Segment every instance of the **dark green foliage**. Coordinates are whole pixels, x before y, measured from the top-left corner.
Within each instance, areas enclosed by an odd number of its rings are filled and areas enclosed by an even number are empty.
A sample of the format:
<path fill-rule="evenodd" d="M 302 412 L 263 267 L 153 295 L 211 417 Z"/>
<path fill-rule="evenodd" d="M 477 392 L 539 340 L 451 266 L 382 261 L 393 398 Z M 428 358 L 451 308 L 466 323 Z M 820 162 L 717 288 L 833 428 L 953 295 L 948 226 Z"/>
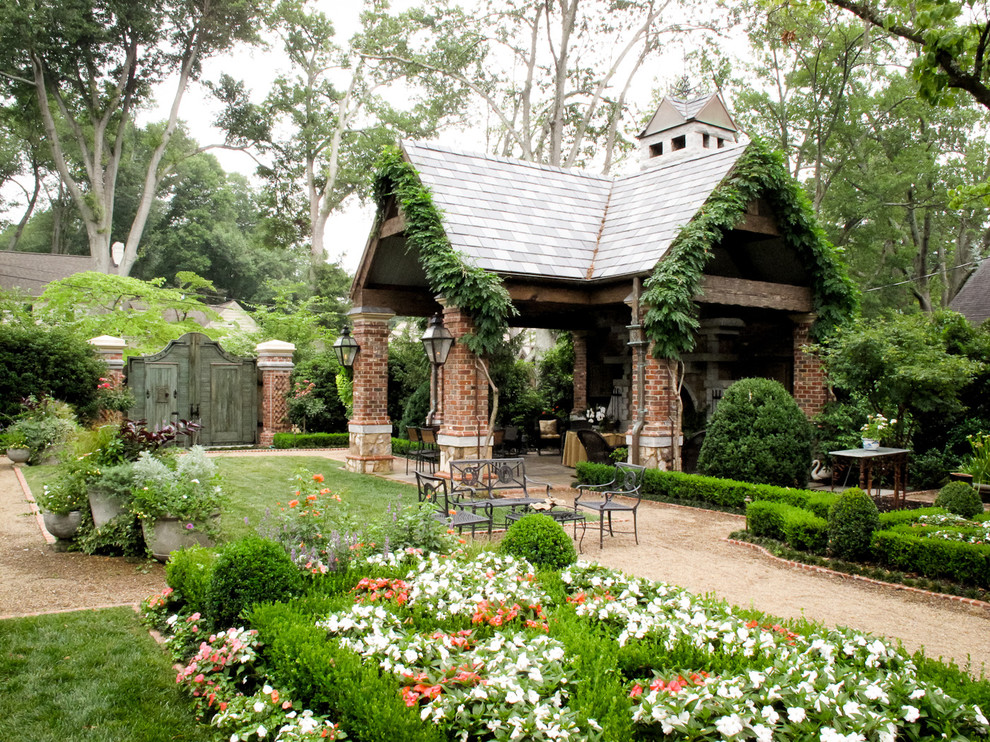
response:
<path fill-rule="evenodd" d="M 390 340 L 388 350 L 388 364 L 387 409 L 390 420 L 397 421 L 405 420 L 405 413 L 413 397 L 417 396 L 417 404 L 412 411 L 411 426 L 424 426 L 429 407 L 430 379 L 430 365 L 420 338 L 425 330 L 425 323 L 412 323 L 409 330 Z M 401 433 L 406 432 L 400 423 Z M 416 416 L 421 410 L 421 416 Z"/>
<path fill-rule="evenodd" d="M 877 561 L 888 568 L 913 572 L 935 579 L 946 579 L 960 584 L 982 588 L 990 588 L 990 546 L 923 537 L 916 528 L 906 525 L 878 531 L 873 534 L 872 551 Z"/>
<path fill-rule="evenodd" d="M 815 554 L 823 554 L 827 551 L 828 539 L 828 521 L 807 510 L 794 508 L 788 512 L 784 522 L 784 540 L 794 549 Z"/>
<path fill-rule="evenodd" d="M 301 579 L 299 570 L 282 547 L 271 541 L 253 537 L 230 543 L 224 547 L 214 565 L 206 600 L 209 618 L 217 628 L 226 628 L 238 625 L 242 611 L 256 603 L 287 600 L 300 590 Z"/>
<path fill-rule="evenodd" d="M 816 338 L 821 339 L 833 328 L 846 322 L 858 306 L 855 290 L 833 246 L 827 241 L 802 188 L 790 174 L 780 154 L 769 152 L 763 144 L 753 143 L 737 162 L 730 177 L 713 192 L 694 219 L 684 228 L 664 258 L 645 282 L 643 300 L 649 307 L 644 323 L 647 338 L 655 343 L 655 355 L 660 358 L 675 358 L 693 349 L 698 322 L 695 296 L 699 293 L 702 274 L 713 253 L 715 245 L 738 224 L 748 203 L 757 198 L 767 199 L 781 227 L 786 246 L 795 251 L 802 263 L 808 267 L 817 320 L 812 330 Z"/>
<path fill-rule="evenodd" d="M 862 436 L 861 429 L 866 420 L 868 410 L 864 406 L 851 402 L 828 402 L 813 419 L 814 435 L 814 457 L 827 463 L 829 451 L 854 449 L 860 447 Z"/>
<path fill-rule="evenodd" d="M 577 557 L 573 542 L 561 525 L 550 518 L 539 514 L 532 514 L 523 517 L 511 526 L 503 537 L 499 547 L 501 553 L 529 560 L 534 566 L 561 569 L 575 562 Z"/>
<path fill-rule="evenodd" d="M 935 507 L 912 509 L 896 510 L 880 514 L 880 529 L 887 529 L 894 526 L 908 524 L 916 522 L 923 515 L 928 515 L 943 514 L 946 512 L 943 508 Z"/>
<path fill-rule="evenodd" d="M 784 528 L 785 510 L 793 507 L 782 503 L 763 501 L 753 501 L 746 507 L 747 525 L 747 530 L 754 536 L 784 541 Z"/>
<path fill-rule="evenodd" d="M 327 351 L 297 365 L 292 374 L 293 390 L 288 399 L 290 419 L 309 433 L 339 433 L 347 430 L 347 421 L 345 409 L 337 393 L 336 377 L 340 367 L 333 353 Z"/>
<path fill-rule="evenodd" d="M 40 399 L 44 394 L 73 405 L 82 417 L 96 413 L 97 388 L 101 377 L 107 375 L 107 369 L 87 340 L 66 329 L 49 329 L 0 323 L 0 421 L 11 418 L 19 412 L 21 399 L 33 394 Z"/>
<path fill-rule="evenodd" d="M 593 623 L 589 626 L 587 620 L 577 618 L 572 610 L 558 612 L 553 628 L 553 638 L 563 641 L 574 670 L 574 678 L 569 687 L 569 705 L 584 719 L 595 719 L 602 729 L 602 741 L 621 742 L 635 738 L 631 710 L 631 701 L 624 685 L 624 678 L 618 666 L 619 646 L 603 624 Z"/>
<path fill-rule="evenodd" d="M 259 639 L 264 643 L 274 686 L 292 689 L 293 697 L 309 708 L 326 708 L 331 717 L 339 720 L 349 739 L 373 742 L 445 742 L 448 738 L 442 729 L 420 719 L 418 708 L 408 708 L 402 699 L 399 680 L 394 674 L 381 672 L 375 664 L 365 664 L 359 655 L 328 640 L 326 631 L 315 626 L 312 617 L 289 605 L 267 605 L 256 608 L 250 615 L 251 627 L 259 631 Z"/>
<path fill-rule="evenodd" d="M 140 521 L 130 512 L 123 513 L 96 529 L 89 512 L 84 510 L 82 523 L 76 537 L 76 543 L 83 552 L 90 555 L 135 556 L 144 556 L 148 552 L 143 536 Z"/>
<path fill-rule="evenodd" d="M 407 249 L 416 254 L 423 268 L 432 293 L 443 295 L 451 305 L 464 311 L 474 321 L 475 333 L 462 339 L 472 351 L 483 356 L 496 350 L 503 342 L 509 316 L 515 313 L 508 293 L 496 275 L 465 263 L 462 258 L 451 246 L 445 232 L 440 214 L 433 202 L 430 192 L 422 184 L 414 168 L 404 160 L 400 149 L 392 147 L 385 150 L 379 160 L 374 185 L 375 200 L 382 209 L 388 196 L 396 196 L 406 221 Z"/>
<path fill-rule="evenodd" d="M 835 493 L 818 491 L 810 493 L 805 504 L 802 506 L 804 507 L 820 518 L 827 520 L 829 511 L 837 496 Z"/>
<path fill-rule="evenodd" d="M 182 602 L 189 612 L 207 613 L 207 597 L 212 577 L 213 568 L 218 556 L 217 550 L 201 547 L 188 547 L 172 553 L 165 567 L 167 584 L 174 590 L 173 598 Z"/>
<path fill-rule="evenodd" d="M 557 341 L 555 345 L 544 353 L 538 364 L 538 390 L 545 403 L 544 412 L 559 418 L 565 418 L 573 406 L 573 377 L 574 359 L 573 340 L 570 333 L 564 333 Z"/>
<path fill-rule="evenodd" d="M 936 507 L 942 507 L 950 512 L 965 518 L 971 518 L 976 515 L 983 512 L 983 505 L 979 494 L 975 488 L 964 482 L 955 481 L 945 485 L 940 491 L 935 501 Z"/>
<path fill-rule="evenodd" d="M 804 486 L 807 482 L 811 459 L 812 426 L 787 390 L 778 382 L 766 379 L 752 378 L 736 382 L 726 392 L 710 420 L 697 465 L 701 472 L 712 476 L 784 486 Z"/>
<path fill-rule="evenodd" d="M 422 427 L 426 422 L 430 407 L 430 382 L 427 381 L 408 396 L 403 407 L 401 419 L 399 423 L 399 433 L 404 435 L 408 427 Z"/>
<path fill-rule="evenodd" d="M 830 509 L 828 521 L 829 531 L 829 550 L 831 555 L 837 558 L 853 561 L 869 561 L 871 537 L 879 527 L 879 515 L 876 505 L 868 494 L 859 488 L 850 488 L 839 495 Z"/>
<path fill-rule="evenodd" d="M 276 449 L 309 448 L 346 448 L 349 444 L 349 433 L 312 433 L 306 434 L 276 433 L 273 437 L 272 447 Z"/>
<path fill-rule="evenodd" d="M 959 465 L 959 457 L 949 452 L 934 448 L 922 453 L 911 456 L 910 467 L 911 486 L 916 490 L 937 489 L 946 484 L 950 472 L 956 469 Z"/>
<path fill-rule="evenodd" d="M 913 656 L 917 671 L 918 680 L 939 688 L 946 694 L 964 704 L 978 705 L 982 709 L 990 708 L 990 678 L 983 677 L 974 681 L 975 669 L 970 667 L 960 668 L 953 662 L 944 658 L 935 659 L 925 656 L 923 651 L 919 650 Z"/>

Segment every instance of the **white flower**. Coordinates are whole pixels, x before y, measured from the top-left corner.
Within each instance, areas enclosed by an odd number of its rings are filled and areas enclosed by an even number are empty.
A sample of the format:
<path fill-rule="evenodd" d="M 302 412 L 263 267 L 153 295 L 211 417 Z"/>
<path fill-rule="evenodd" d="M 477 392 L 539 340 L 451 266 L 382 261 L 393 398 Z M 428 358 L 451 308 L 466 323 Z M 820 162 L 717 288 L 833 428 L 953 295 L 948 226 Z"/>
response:
<path fill-rule="evenodd" d="M 256 701 L 253 706 L 254 711 L 257 713 L 263 712 L 265 707 L 264 703 L 260 701 Z"/>
<path fill-rule="evenodd" d="M 269 695 L 273 692 L 273 688 L 269 684 L 265 684 L 262 689 L 262 691 L 265 695 Z"/>
<path fill-rule="evenodd" d="M 752 728 L 758 742 L 771 742 L 773 738 L 773 732 L 771 728 L 761 724 L 756 724 L 752 726 Z"/>
<path fill-rule="evenodd" d="M 259 738 L 264 738 L 267 734 L 267 730 L 263 725 L 259 725 L 257 729 L 257 734 Z"/>
<path fill-rule="evenodd" d="M 806 710 L 802 707 L 788 707 L 787 712 L 788 720 L 793 723 L 801 723 L 806 717 Z"/>
<path fill-rule="evenodd" d="M 848 700 L 842 707 L 842 712 L 847 716 L 852 716 L 856 715 L 860 713 L 861 706 L 862 705 L 852 700 Z"/>
<path fill-rule="evenodd" d="M 920 688 L 912 692 L 909 699 L 915 700 L 919 699 L 925 696 L 925 690 Z"/>
<path fill-rule="evenodd" d="M 762 708 L 761 712 L 761 716 L 772 725 L 778 721 L 780 717 L 778 712 L 772 706 L 768 705 Z"/>
<path fill-rule="evenodd" d="M 990 726 L 987 719 L 982 712 L 979 706 L 974 706 L 975 715 L 978 722 L 984 726 Z"/>
<path fill-rule="evenodd" d="M 740 717 L 736 714 L 722 717 L 716 721 L 715 725 L 719 732 L 725 736 L 733 736 L 743 731 L 743 724 Z"/>
<path fill-rule="evenodd" d="M 902 707 L 904 718 L 908 723 L 912 723 L 916 721 L 920 718 L 920 710 L 913 706 L 907 705 Z"/>

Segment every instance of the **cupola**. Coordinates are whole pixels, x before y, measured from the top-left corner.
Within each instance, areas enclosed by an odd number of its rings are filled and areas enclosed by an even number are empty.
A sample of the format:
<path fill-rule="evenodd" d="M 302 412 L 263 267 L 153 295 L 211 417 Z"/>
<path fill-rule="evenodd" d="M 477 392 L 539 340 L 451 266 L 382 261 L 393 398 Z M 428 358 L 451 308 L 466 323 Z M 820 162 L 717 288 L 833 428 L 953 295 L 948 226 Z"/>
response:
<path fill-rule="evenodd" d="M 683 155 L 725 148 L 739 144 L 739 132 L 721 96 L 717 93 L 688 99 L 669 96 L 665 97 L 645 128 L 638 135 L 641 165 L 646 168 L 660 161 L 668 161 Z"/>

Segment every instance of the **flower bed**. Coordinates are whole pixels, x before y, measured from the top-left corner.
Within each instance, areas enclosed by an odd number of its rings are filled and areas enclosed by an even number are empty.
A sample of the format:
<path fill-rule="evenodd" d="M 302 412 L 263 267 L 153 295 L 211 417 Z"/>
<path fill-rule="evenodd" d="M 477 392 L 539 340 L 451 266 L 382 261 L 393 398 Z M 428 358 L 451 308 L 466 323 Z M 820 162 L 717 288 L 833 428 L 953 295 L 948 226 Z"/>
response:
<path fill-rule="evenodd" d="M 314 730 L 374 739 L 370 724 L 389 725 L 394 739 L 525 740 L 655 739 L 660 734 L 679 739 L 911 740 L 941 736 L 973 738 L 986 736 L 990 729 L 981 707 L 950 696 L 919 676 L 919 668 L 901 648 L 852 630 L 815 630 L 799 634 L 673 587 L 583 563 L 563 571 L 535 573 L 527 562 L 486 552 L 473 559 L 420 554 L 411 549 L 398 556 L 376 556 L 355 564 L 324 598 L 309 597 L 294 604 L 259 608 L 251 615 L 252 631 L 223 632 L 205 642 L 178 677 L 194 691 L 205 717 L 226 731 L 233 707 L 238 717 L 231 739 L 260 737 L 259 723 L 271 739 L 291 739 L 291 712 L 316 720 Z M 263 666 L 228 644 L 235 640 L 265 659 Z M 188 617 L 171 620 L 189 638 Z"/>

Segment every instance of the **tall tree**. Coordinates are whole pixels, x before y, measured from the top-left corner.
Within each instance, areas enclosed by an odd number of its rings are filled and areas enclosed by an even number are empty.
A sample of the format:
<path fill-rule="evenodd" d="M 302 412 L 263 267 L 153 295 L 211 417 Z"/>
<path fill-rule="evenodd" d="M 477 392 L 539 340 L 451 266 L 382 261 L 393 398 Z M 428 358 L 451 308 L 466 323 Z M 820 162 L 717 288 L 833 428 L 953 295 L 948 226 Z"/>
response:
<path fill-rule="evenodd" d="M 477 56 L 472 41 L 456 32 L 465 20 L 461 12 L 437 2 L 430 11 L 414 10 L 391 16 L 384 0 L 370 1 L 361 16 L 361 29 L 346 46 L 338 44 L 332 19 L 302 0 L 281 0 L 268 19 L 289 61 L 290 71 L 277 78 L 262 105 L 250 104 L 245 86 L 227 75 L 214 90 L 227 106 L 218 123 L 229 133 L 229 142 L 258 148 L 265 161 L 259 172 L 268 180 L 271 210 L 282 217 L 284 235 L 309 244 L 314 270 L 326 260 L 325 228 L 330 214 L 352 195 L 365 195 L 373 162 L 383 144 L 392 143 L 397 136 L 431 137 L 444 122 L 458 115 L 465 98 L 445 79 L 396 59 L 395 49 L 411 60 L 430 60 L 446 68 L 460 70 Z"/>
<path fill-rule="evenodd" d="M 919 46 L 922 52 L 913 63 L 912 69 L 922 95 L 931 102 L 938 102 L 948 90 L 962 90 L 990 111 L 990 2 L 986 0 L 965 0 L 958 2 L 937 0 L 826 0 L 831 4 L 849 11 L 875 27 Z"/>
<path fill-rule="evenodd" d="M 176 130 L 181 102 L 188 84 L 199 76 L 203 59 L 229 48 L 235 41 L 255 39 L 254 25 L 262 0 L 66 0 L 38 0 L 30 3 L 4 0 L 0 14 L 0 75 L 8 86 L 29 86 L 33 91 L 54 163 L 85 225 L 91 253 L 100 271 L 111 271 L 110 244 L 119 236 L 112 233 L 118 171 L 125 155 L 124 144 L 136 109 L 148 100 L 152 86 L 173 74 L 176 80 L 169 116 L 158 135 L 158 140 L 146 160 L 141 194 L 124 242 L 126 248 L 117 272 L 127 275 L 136 258 L 138 245 L 163 173 L 162 165 L 169 142 Z"/>
<path fill-rule="evenodd" d="M 561 166 L 585 165 L 594 160 L 607 174 L 626 142 L 622 137 L 627 124 L 638 123 L 638 112 L 629 110 L 634 81 L 657 60 L 666 43 L 681 40 L 688 31 L 712 31 L 731 20 L 733 13 L 720 3 L 678 3 L 668 0 L 490 0 L 464 30 L 486 54 L 485 62 L 472 76 L 448 69 L 449 76 L 470 88 L 484 103 L 488 114 L 490 149 L 499 154 Z"/>

